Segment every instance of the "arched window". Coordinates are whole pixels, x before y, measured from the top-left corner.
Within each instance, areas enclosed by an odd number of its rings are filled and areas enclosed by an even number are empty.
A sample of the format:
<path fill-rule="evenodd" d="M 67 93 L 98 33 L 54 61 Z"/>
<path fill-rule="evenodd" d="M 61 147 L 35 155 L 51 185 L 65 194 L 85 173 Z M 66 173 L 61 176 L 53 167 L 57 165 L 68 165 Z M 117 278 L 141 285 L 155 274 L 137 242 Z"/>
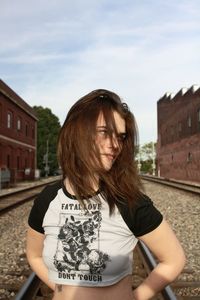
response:
<path fill-rule="evenodd" d="M 182 130 L 182 123 L 180 121 L 178 124 L 178 132 L 181 132 Z"/>
<path fill-rule="evenodd" d="M 197 113 L 198 115 L 197 114 L 198 118 L 198 122 L 200 123 L 200 108 L 199 108 Z"/>
<path fill-rule="evenodd" d="M 0 102 L 0 127 L 2 124 L 2 104 Z"/>
<path fill-rule="evenodd" d="M 193 153 L 189 152 L 187 158 L 187 162 L 191 162 L 192 160 L 192 154 Z"/>
<path fill-rule="evenodd" d="M 17 170 L 21 169 L 20 168 L 20 158 L 21 157 L 17 156 Z"/>
<path fill-rule="evenodd" d="M 197 111 L 197 115 L 198 127 L 199 132 L 200 130 L 200 107 Z"/>
<path fill-rule="evenodd" d="M 11 128 L 12 126 L 12 114 L 13 113 L 9 112 L 7 114 L 7 128 Z"/>
<path fill-rule="evenodd" d="M 191 116 L 188 116 L 188 126 L 189 128 L 193 125 L 192 124 Z"/>
<path fill-rule="evenodd" d="M 28 124 L 26 122 L 25 129 L 25 135 L 28 136 Z"/>
<path fill-rule="evenodd" d="M 18 117 L 17 122 L 17 130 L 20 131 L 21 129 L 21 119 L 22 118 Z"/>

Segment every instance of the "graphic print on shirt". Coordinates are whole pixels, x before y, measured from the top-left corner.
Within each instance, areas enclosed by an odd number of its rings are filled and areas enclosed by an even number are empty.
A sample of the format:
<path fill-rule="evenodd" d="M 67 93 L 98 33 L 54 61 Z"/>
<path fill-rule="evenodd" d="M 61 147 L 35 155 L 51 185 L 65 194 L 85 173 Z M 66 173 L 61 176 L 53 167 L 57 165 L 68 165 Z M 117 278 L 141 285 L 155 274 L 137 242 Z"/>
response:
<path fill-rule="evenodd" d="M 54 257 L 54 264 L 59 273 L 62 278 L 64 276 L 62 272 L 73 275 L 67 278 L 74 279 L 75 275 L 82 279 L 81 274 L 101 275 L 102 271 L 106 268 L 106 264 L 109 260 L 109 256 L 105 253 L 99 250 L 99 247 L 94 247 L 93 242 L 96 241 L 95 245 L 98 245 L 98 240 L 102 218 L 101 213 L 98 209 L 97 211 L 91 211 L 84 215 L 72 215 L 68 213 L 61 213 L 61 225 L 58 237 L 57 251 Z M 98 279 L 101 280 L 100 276 Z"/>

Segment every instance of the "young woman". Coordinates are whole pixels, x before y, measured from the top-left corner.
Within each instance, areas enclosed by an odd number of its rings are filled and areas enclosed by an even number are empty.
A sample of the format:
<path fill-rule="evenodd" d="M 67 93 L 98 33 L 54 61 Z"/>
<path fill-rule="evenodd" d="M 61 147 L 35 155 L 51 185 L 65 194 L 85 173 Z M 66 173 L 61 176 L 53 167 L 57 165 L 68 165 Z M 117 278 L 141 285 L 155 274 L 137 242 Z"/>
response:
<path fill-rule="evenodd" d="M 115 93 L 105 90 L 95 90 L 77 101 L 70 110 L 60 132 L 58 143 L 58 159 L 63 172 L 63 180 L 54 184 L 47 186 L 36 199 L 29 216 L 29 225 L 27 237 L 27 257 L 31 267 L 36 273 L 54 292 L 53 300 L 129 300 L 133 299 L 142 300 L 149 299 L 178 276 L 183 268 L 185 261 L 183 249 L 170 227 L 148 197 L 143 193 L 136 165 L 134 160 L 137 143 L 137 130 L 133 115 L 128 108 Z M 136 289 L 132 290 L 131 276 L 132 272 L 132 253 L 139 239 L 145 243 L 158 259 L 158 265 Z"/>

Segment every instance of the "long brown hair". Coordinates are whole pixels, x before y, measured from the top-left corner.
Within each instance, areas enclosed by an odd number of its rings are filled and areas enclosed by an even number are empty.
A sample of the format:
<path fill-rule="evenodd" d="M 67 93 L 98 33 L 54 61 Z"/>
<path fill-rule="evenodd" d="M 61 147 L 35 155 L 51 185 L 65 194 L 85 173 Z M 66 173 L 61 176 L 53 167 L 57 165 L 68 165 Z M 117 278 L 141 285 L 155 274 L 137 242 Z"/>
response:
<path fill-rule="evenodd" d="M 89 93 L 77 101 L 71 108 L 68 113 L 59 135 L 57 152 L 59 163 L 63 172 L 63 179 L 68 178 L 77 198 L 83 204 L 83 199 L 87 199 L 89 195 L 96 193 L 91 183 L 95 178 L 94 174 L 98 174 L 100 182 L 100 193 L 107 201 L 110 208 L 110 213 L 112 213 L 116 204 L 120 201 L 126 202 L 131 206 L 135 203 L 142 187 L 135 162 L 135 156 L 138 143 L 138 135 L 137 126 L 133 115 L 128 108 L 127 104 L 123 103 L 118 95 L 110 91 L 102 89 L 98 89 Z M 96 125 L 99 114 L 103 113 L 108 132 L 112 132 L 117 133 L 115 121 L 113 116 L 113 112 L 117 112 L 125 120 L 126 128 L 126 137 L 123 143 L 122 149 L 112 167 L 108 172 L 104 170 L 100 159 L 100 155 L 95 143 L 96 131 Z"/>

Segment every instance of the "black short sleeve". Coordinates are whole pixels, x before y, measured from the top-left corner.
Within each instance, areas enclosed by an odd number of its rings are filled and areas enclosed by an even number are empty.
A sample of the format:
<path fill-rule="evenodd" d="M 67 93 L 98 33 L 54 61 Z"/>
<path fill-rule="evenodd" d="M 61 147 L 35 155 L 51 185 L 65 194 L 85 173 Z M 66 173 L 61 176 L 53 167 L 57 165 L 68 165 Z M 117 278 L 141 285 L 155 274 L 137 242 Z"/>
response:
<path fill-rule="evenodd" d="M 44 232 L 42 225 L 44 216 L 46 210 L 44 206 L 44 202 L 43 198 L 46 193 L 46 187 L 36 198 L 34 201 L 32 208 L 29 215 L 28 222 L 29 226 L 33 229 L 41 233 L 45 233 Z"/>
<path fill-rule="evenodd" d="M 134 207 L 131 209 L 129 209 L 128 205 L 124 205 L 122 203 L 119 208 L 119 209 L 123 218 L 127 225 L 136 237 L 138 237 L 148 233 L 152 231 L 159 226 L 163 219 L 162 215 L 159 211 L 154 205 L 152 201 L 147 195 L 141 194 L 141 195 Z"/>
<path fill-rule="evenodd" d="M 44 233 L 44 230 L 42 226 L 44 217 L 51 201 L 56 197 L 58 191 L 61 187 L 61 182 L 59 181 L 54 184 L 51 184 L 45 187 L 42 191 L 36 198 L 33 205 L 29 215 L 28 222 L 29 226 L 33 229 L 41 233 Z"/>

